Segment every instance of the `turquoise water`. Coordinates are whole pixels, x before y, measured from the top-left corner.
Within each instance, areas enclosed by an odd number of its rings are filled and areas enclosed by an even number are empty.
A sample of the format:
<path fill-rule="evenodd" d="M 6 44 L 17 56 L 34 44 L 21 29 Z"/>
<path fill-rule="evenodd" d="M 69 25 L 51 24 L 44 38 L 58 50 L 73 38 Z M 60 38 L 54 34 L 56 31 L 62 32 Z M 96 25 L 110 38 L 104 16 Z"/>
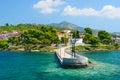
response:
<path fill-rule="evenodd" d="M 0 80 L 120 80 L 120 51 L 115 51 L 111 52 L 100 52 L 82 53 L 84 52 L 77 53 L 89 57 L 93 62 L 94 63 L 85 68 L 67 69 L 65 69 L 61 68 L 59 63 L 55 55 L 56 54 L 48 53 L 36 53 L 18 52 L 0 52 Z"/>

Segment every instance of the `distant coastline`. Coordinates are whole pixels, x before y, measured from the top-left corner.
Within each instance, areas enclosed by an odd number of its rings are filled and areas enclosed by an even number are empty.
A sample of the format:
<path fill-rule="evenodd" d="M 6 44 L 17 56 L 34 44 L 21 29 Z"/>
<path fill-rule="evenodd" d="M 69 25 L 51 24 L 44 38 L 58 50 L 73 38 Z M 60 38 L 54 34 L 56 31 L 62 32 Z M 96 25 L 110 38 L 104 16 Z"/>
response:
<path fill-rule="evenodd" d="M 20 52 L 48 52 L 55 53 L 55 49 L 54 48 L 56 47 L 52 47 L 48 49 L 48 47 L 43 48 L 45 49 L 36 49 L 26 50 L 23 48 L 16 48 L 18 49 L 12 48 L 4 49 L 0 49 L 0 51 L 7 51 Z"/>
<path fill-rule="evenodd" d="M 62 28 L 55 26 L 50 25 L 36 24 L 25 24 L 11 25 L 7 23 L 6 25 L 2 26 L 0 26 L 0 50 L 9 51 L 14 51 L 38 52 L 55 52 L 55 49 L 57 49 L 57 46 L 65 46 L 69 44 L 69 47 L 71 43 L 75 45 L 79 45 L 74 48 L 76 52 L 86 52 L 105 51 L 109 51 L 120 50 L 120 40 L 119 36 L 110 34 L 110 33 L 104 30 L 97 31 L 97 32 L 93 30 L 89 27 L 84 28 L 84 32 L 81 32 L 81 30 L 75 30 L 68 28 Z M 63 22 L 61 26 L 64 27 L 65 27 L 65 25 L 69 26 L 71 24 L 69 23 Z"/>
<path fill-rule="evenodd" d="M 51 52 L 51 53 L 55 53 L 55 51 L 57 49 L 57 47 L 49 47 L 49 50 L 48 47 L 44 47 L 44 49 L 31 49 L 31 50 L 25 50 L 24 48 L 17 48 L 16 50 L 15 48 L 1 49 L 0 51 L 13 51 L 14 52 L 15 51 L 15 52 Z M 107 49 L 108 47 L 105 49 L 105 48 L 97 48 L 96 49 L 94 48 L 94 49 L 91 46 L 76 46 L 76 54 L 77 52 L 104 52 L 104 51 L 120 51 L 120 49 L 115 49 L 115 48 Z M 89 47 L 89 48 L 86 48 L 86 47 Z M 90 50 L 89 48 L 91 48 Z M 83 47 L 81 48 L 81 47 Z M 84 47 L 84 48 L 83 48 Z M 89 49 L 89 50 L 88 50 Z"/>

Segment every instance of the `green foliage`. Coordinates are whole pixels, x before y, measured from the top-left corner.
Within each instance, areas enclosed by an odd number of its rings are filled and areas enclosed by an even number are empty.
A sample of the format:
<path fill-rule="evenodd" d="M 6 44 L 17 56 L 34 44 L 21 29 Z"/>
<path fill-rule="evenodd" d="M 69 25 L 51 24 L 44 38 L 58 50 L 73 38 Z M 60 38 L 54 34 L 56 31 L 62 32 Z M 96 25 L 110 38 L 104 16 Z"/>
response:
<path fill-rule="evenodd" d="M 51 40 L 49 39 L 44 39 L 40 42 L 42 42 L 42 45 L 50 46 L 48 45 L 52 44 Z"/>
<path fill-rule="evenodd" d="M 29 43 L 34 44 L 38 44 L 39 42 L 39 40 L 35 38 L 30 37 L 28 41 Z"/>
<path fill-rule="evenodd" d="M 84 29 L 86 33 L 85 33 L 85 36 L 83 40 L 83 42 L 87 44 L 97 45 L 99 41 L 97 37 L 92 36 L 92 29 L 88 27 Z M 95 40 L 95 41 L 94 41 Z M 94 43 L 95 42 L 95 43 Z"/>
<path fill-rule="evenodd" d="M 71 33 L 72 33 L 72 37 L 75 38 L 80 38 L 80 32 L 77 30 L 72 30 Z"/>
<path fill-rule="evenodd" d="M 100 49 L 107 50 L 113 50 L 114 48 L 114 46 L 110 45 L 102 45 L 104 46 L 99 46 Z"/>
<path fill-rule="evenodd" d="M 104 50 L 102 51 L 109 50 L 114 50 L 114 46 L 111 45 L 107 46 L 109 45 L 104 46 L 106 45 L 101 46 L 95 45 L 96 46 L 93 45 L 91 46 L 77 46 L 75 49 L 78 51 L 100 51 Z"/>
<path fill-rule="evenodd" d="M 84 50 L 85 48 L 85 46 L 75 46 L 75 49 L 78 50 Z"/>
<path fill-rule="evenodd" d="M 32 49 L 30 48 L 33 48 L 37 45 L 48 46 L 52 44 L 56 44 L 60 42 L 59 38 L 58 37 L 56 28 L 53 26 L 44 25 L 38 24 L 22 24 L 14 25 L 10 25 L 7 23 L 6 25 L 2 26 L 0 26 L 0 32 L 5 31 L 11 32 L 12 30 L 16 30 L 20 31 L 21 36 L 19 37 L 21 38 L 13 37 L 13 36 L 8 38 L 8 42 L 12 44 L 13 46 L 14 44 L 19 45 L 17 44 L 25 46 L 25 48 L 24 46 L 25 50 L 29 50 L 28 51 Z"/>
<path fill-rule="evenodd" d="M 106 44 L 110 44 L 112 40 L 111 39 L 111 35 L 107 32 L 103 30 L 102 30 L 98 32 L 98 36 L 100 39 L 101 43 Z"/>
<path fill-rule="evenodd" d="M 99 38 L 94 36 L 91 36 L 90 40 L 90 44 L 93 45 L 98 45 L 100 42 Z"/>
<path fill-rule="evenodd" d="M 12 36 L 8 38 L 8 42 L 12 44 L 13 45 L 14 44 L 18 45 L 19 43 L 20 42 L 18 37 Z"/>
<path fill-rule="evenodd" d="M 91 47 L 87 46 L 85 46 L 85 50 L 91 50 Z"/>
<path fill-rule="evenodd" d="M 32 29 L 37 29 L 37 30 L 41 28 L 42 26 L 46 26 L 45 25 L 39 24 L 23 24 L 13 25 L 9 25 L 7 22 L 5 25 L 0 27 L 0 31 L 5 31 L 12 32 L 10 31 L 15 30 L 22 31 Z M 47 27 L 49 27 L 48 25 Z"/>
<path fill-rule="evenodd" d="M 33 46 L 32 44 L 26 44 L 24 47 L 25 51 L 29 51 L 30 52 Z"/>
<path fill-rule="evenodd" d="M 21 38 L 23 42 L 23 43 L 28 44 L 35 44 L 46 45 L 46 46 L 51 44 L 55 44 L 59 42 L 59 39 L 56 33 L 56 29 L 55 28 L 50 26 L 51 27 L 43 26 L 39 29 L 34 29 L 26 30 L 21 32 Z"/>
<path fill-rule="evenodd" d="M 85 34 L 85 37 L 83 38 L 83 42 L 87 44 L 91 43 L 90 42 L 90 40 L 92 36 L 91 34 Z"/>
<path fill-rule="evenodd" d="M 85 36 L 83 40 L 84 43 L 95 45 L 98 45 L 100 42 L 104 44 L 110 44 L 112 40 L 111 39 L 111 35 L 107 32 L 103 30 L 99 31 L 98 33 L 98 37 L 92 36 L 92 29 L 90 28 L 85 28 L 85 33 L 86 31 Z"/>
<path fill-rule="evenodd" d="M 95 45 L 91 46 L 77 46 L 76 45 L 75 50 L 80 51 L 91 51 L 99 48 L 97 47 L 99 46 L 93 46 Z"/>
<path fill-rule="evenodd" d="M 110 39 L 103 39 L 102 42 L 104 44 L 110 44 L 112 40 Z"/>
<path fill-rule="evenodd" d="M 112 46 L 106 46 L 105 48 L 109 50 L 113 50 L 115 48 Z"/>
<path fill-rule="evenodd" d="M 7 24 L 6 22 L 5 26 L 9 26 L 8 22 Z"/>
<path fill-rule="evenodd" d="M 92 29 L 88 27 L 84 29 L 87 34 L 91 34 L 92 36 Z"/>
<path fill-rule="evenodd" d="M 3 49 L 7 49 L 9 46 L 8 41 L 4 40 L 0 40 L 0 48 Z"/>
<path fill-rule="evenodd" d="M 68 38 L 65 37 L 61 37 L 61 43 L 65 44 L 66 46 L 68 42 Z"/>
<path fill-rule="evenodd" d="M 115 43 L 114 45 L 115 49 L 119 49 L 120 48 L 120 44 L 119 43 Z"/>

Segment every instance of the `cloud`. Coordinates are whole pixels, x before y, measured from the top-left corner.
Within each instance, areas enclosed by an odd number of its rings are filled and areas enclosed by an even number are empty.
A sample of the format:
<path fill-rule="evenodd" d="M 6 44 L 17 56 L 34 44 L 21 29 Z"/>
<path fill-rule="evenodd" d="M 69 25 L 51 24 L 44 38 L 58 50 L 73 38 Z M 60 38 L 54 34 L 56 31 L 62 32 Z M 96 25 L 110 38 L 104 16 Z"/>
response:
<path fill-rule="evenodd" d="M 64 2 L 60 0 L 40 0 L 39 2 L 33 5 L 33 9 L 34 8 L 40 9 L 40 12 L 43 13 L 50 13 L 58 11 L 57 7 L 60 5 L 64 4 Z"/>
<path fill-rule="evenodd" d="M 87 8 L 81 9 L 74 7 L 73 7 L 69 5 L 65 7 L 63 12 L 63 16 L 64 15 L 68 16 L 66 15 L 73 16 L 82 16 L 80 15 L 89 16 L 100 16 L 112 18 L 120 18 L 120 10 L 119 6 L 118 8 L 111 5 L 106 5 L 100 10 L 96 10 L 92 8 Z"/>

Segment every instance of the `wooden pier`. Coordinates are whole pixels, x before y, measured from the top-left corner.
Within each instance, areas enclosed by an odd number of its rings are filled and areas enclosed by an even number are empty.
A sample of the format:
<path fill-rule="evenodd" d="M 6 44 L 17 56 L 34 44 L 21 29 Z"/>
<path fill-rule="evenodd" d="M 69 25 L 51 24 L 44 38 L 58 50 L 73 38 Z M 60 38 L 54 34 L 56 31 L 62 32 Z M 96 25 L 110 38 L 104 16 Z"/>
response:
<path fill-rule="evenodd" d="M 61 65 L 64 67 L 83 67 L 87 66 L 89 62 L 87 57 L 86 57 L 76 54 L 75 54 L 74 58 L 71 51 L 65 51 L 66 48 L 69 48 L 67 47 L 60 47 L 62 48 L 58 48 L 56 51 L 56 54 L 59 60 Z"/>

